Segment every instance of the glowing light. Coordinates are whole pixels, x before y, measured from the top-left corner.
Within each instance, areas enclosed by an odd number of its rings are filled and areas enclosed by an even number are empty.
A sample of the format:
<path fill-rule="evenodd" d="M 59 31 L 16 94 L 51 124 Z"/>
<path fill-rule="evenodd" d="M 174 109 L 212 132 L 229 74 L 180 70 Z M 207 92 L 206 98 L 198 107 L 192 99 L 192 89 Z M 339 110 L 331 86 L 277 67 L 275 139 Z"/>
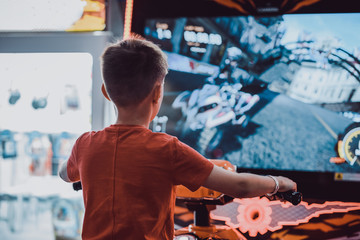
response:
<path fill-rule="evenodd" d="M 249 232 L 250 236 L 255 237 L 258 233 L 263 234 L 269 231 L 274 232 L 281 229 L 284 225 L 293 226 L 309 222 L 310 219 L 318 217 L 322 214 L 343 213 L 360 209 L 360 203 L 350 202 L 326 202 L 322 204 L 310 204 L 304 201 L 295 207 L 289 203 L 282 203 L 279 201 L 270 201 L 265 198 L 252 198 L 250 199 L 234 199 L 234 201 L 223 206 L 217 206 L 217 208 L 210 213 L 212 219 L 224 221 L 229 226 L 233 228 L 238 228 L 243 232 Z"/>
<path fill-rule="evenodd" d="M 215 34 L 211 33 L 209 36 L 209 42 L 212 44 L 216 45 L 220 45 L 222 44 L 222 40 L 221 35 L 217 34 Z"/>
<path fill-rule="evenodd" d="M 127 0 L 126 3 L 125 13 L 124 26 L 124 31 L 123 38 L 125 39 L 130 37 L 131 31 L 132 18 L 133 12 L 133 1 L 135 0 Z"/>
<path fill-rule="evenodd" d="M 172 35 L 171 31 L 167 29 L 165 29 L 157 28 L 158 39 L 171 39 Z"/>
<path fill-rule="evenodd" d="M 249 236 L 255 236 L 259 233 L 261 234 L 265 234 L 269 225 L 271 222 L 271 215 L 272 211 L 271 207 L 266 204 L 266 201 L 267 199 L 263 198 L 258 201 L 248 200 L 250 199 L 244 199 L 244 204 L 239 205 L 238 212 L 239 213 L 237 217 L 238 221 L 242 223 L 239 227 L 242 232 L 249 232 Z"/>
<path fill-rule="evenodd" d="M 206 44 L 220 45 L 222 44 L 222 40 L 221 35 L 212 33 L 210 34 L 203 32 L 188 31 L 184 31 L 184 37 L 185 41 L 190 42 Z"/>
<path fill-rule="evenodd" d="M 190 51 L 200 53 L 205 53 L 206 51 L 206 49 L 204 48 L 196 47 L 192 47 L 191 46 Z"/>

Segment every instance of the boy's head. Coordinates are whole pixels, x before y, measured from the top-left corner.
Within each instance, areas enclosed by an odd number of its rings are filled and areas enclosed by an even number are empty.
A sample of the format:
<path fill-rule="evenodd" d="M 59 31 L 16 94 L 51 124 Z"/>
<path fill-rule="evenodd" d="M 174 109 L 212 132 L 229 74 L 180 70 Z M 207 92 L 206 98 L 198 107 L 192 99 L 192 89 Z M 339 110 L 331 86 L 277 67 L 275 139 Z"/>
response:
<path fill-rule="evenodd" d="M 157 82 L 162 81 L 167 73 L 168 66 L 166 56 L 156 44 L 139 37 L 134 37 L 122 40 L 117 43 L 110 46 L 105 50 L 102 56 L 102 72 L 107 94 L 116 106 L 126 107 L 136 105 L 142 102 L 152 91 Z"/>

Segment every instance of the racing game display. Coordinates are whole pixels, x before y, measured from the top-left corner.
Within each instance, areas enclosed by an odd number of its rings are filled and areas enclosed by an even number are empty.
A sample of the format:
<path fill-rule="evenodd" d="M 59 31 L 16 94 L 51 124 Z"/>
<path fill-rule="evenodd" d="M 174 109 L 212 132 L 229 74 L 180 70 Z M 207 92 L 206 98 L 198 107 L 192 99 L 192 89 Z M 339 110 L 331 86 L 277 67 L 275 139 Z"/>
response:
<path fill-rule="evenodd" d="M 360 37 L 357 33 L 360 26 L 360 14 L 297 14 L 266 17 L 242 16 L 232 17 L 157 19 L 147 19 L 143 35 L 158 44 L 168 54 L 169 72 L 166 78 L 164 100 L 158 119 L 165 120 L 156 126 L 156 131 L 163 131 L 176 136 L 208 158 L 229 160 L 233 164 L 242 168 L 345 173 L 360 179 L 360 114 Z"/>

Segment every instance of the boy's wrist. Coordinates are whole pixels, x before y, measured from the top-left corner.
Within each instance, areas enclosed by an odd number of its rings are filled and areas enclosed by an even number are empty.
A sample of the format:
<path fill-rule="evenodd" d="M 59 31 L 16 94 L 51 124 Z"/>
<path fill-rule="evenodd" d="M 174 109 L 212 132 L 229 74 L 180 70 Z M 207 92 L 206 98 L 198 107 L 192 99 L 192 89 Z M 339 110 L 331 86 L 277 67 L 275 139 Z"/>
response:
<path fill-rule="evenodd" d="M 269 177 L 275 182 L 275 187 L 273 191 L 273 192 L 265 194 L 269 197 L 274 195 L 278 192 L 280 185 L 279 187 L 279 182 L 276 177 L 275 177 L 271 175 L 266 175 Z"/>

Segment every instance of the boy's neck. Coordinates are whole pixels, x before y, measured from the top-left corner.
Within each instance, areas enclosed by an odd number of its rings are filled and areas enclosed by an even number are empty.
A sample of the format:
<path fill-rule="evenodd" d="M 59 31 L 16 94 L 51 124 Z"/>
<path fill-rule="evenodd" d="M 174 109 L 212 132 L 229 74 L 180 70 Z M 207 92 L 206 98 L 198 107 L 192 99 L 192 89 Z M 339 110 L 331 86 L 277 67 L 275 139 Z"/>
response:
<path fill-rule="evenodd" d="M 151 122 L 155 117 L 158 113 L 163 99 L 163 82 L 160 84 L 156 84 L 152 92 L 140 103 L 136 105 L 126 106 L 127 107 L 121 106 L 116 106 L 117 110 L 117 119 L 116 124 L 129 125 L 139 125 L 148 128 Z"/>
<path fill-rule="evenodd" d="M 150 106 L 146 104 L 140 104 L 139 106 L 123 107 L 117 107 L 117 119 L 116 124 L 127 125 L 138 125 L 143 126 L 147 128 L 149 128 L 150 123 L 152 120 L 152 110 Z"/>

